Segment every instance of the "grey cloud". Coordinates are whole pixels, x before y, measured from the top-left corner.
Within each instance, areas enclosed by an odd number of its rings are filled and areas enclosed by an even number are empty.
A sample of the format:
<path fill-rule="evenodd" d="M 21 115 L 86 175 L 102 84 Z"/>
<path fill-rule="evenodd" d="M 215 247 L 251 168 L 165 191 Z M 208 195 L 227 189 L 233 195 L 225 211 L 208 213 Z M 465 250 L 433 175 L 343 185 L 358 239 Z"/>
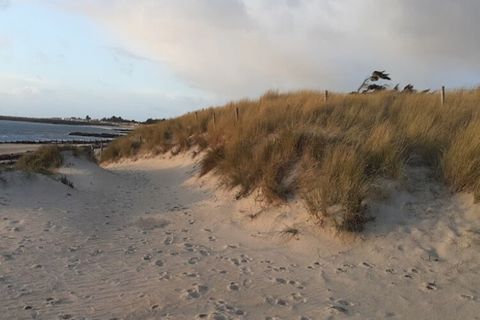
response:
<path fill-rule="evenodd" d="M 269 88 L 292 89 L 305 87 L 344 90 L 354 89 L 361 78 L 373 69 L 380 68 L 388 70 L 398 82 L 412 82 L 431 87 L 445 84 L 453 86 L 477 84 L 480 78 L 480 62 L 476 56 L 480 49 L 480 36 L 476 30 L 480 19 L 480 2 L 472 0 L 457 1 L 451 0 L 271 0 L 187 0 L 167 1 L 139 0 L 135 1 L 119 0 L 94 1 L 86 0 L 80 5 L 76 0 L 74 10 L 78 10 L 109 30 L 123 41 L 119 53 L 164 62 L 180 77 L 192 86 L 219 95 L 238 97 L 245 95 L 255 95 Z"/>
<path fill-rule="evenodd" d="M 399 1 L 400 15 L 393 25 L 392 32 L 398 34 L 403 42 L 408 45 L 410 50 L 420 54 L 427 54 L 433 57 L 443 56 L 449 59 L 457 59 L 462 60 L 475 58 L 478 62 L 478 52 L 480 48 L 480 36 L 477 31 L 480 17 L 480 1 L 454 1 L 450 0 L 436 1 L 429 0 L 419 1 L 408 1 Z M 476 68 L 480 65 L 477 63 Z"/>
<path fill-rule="evenodd" d="M 120 71 L 126 75 L 130 77 L 133 75 L 135 67 L 135 62 L 140 61 L 144 62 L 155 63 L 155 61 L 147 57 L 136 54 L 126 49 L 119 47 L 108 47 L 107 49 L 111 51 L 118 66 Z"/>

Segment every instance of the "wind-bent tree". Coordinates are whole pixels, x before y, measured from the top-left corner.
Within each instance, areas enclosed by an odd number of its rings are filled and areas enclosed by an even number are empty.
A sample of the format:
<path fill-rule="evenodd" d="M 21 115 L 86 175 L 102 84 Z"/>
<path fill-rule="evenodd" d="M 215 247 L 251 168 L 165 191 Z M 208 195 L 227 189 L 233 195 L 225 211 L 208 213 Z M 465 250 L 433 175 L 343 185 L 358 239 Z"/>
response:
<path fill-rule="evenodd" d="M 386 83 L 378 84 L 377 81 L 381 80 L 385 80 L 390 81 L 391 79 L 389 74 L 384 71 L 374 71 L 371 75 L 364 80 L 361 85 L 356 92 L 351 93 L 358 93 L 363 92 L 361 93 L 377 92 L 385 90 L 390 86 Z M 417 93 L 417 91 L 412 84 L 408 84 L 400 91 L 400 83 L 397 83 L 391 90 L 395 92 L 408 93 Z M 424 94 L 430 92 L 430 89 L 426 89 L 419 92 Z"/>
<path fill-rule="evenodd" d="M 373 83 L 379 81 L 380 79 L 385 80 L 391 80 L 390 76 L 385 71 L 373 71 L 373 73 L 363 81 L 361 85 L 358 89 L 357 92 L 379 91 L 384 90 L 388 87 L 384 84 L 379 84 Z"/>

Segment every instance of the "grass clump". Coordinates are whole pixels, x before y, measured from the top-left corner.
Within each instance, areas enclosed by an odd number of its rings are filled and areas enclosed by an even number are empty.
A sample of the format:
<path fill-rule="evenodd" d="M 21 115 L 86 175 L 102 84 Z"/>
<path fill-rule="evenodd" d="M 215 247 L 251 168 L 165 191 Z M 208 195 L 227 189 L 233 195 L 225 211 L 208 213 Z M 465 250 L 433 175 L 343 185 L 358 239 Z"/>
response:
<path fill-rule="evenodd" d="M 445 151 L 442 157 L 442 171 L 444 179 L 452 186 L 455 191 L 466 191 L 473 192 L 477 201 L 480 201 L 480 122 L 475 122 L 468 125 L 464 130 L 460 131 L 454 136 L 450 145 Z"/>
<path fill-rule="evenodd" d="M 211 171 L 218 175 L 225 186 L 239 189 L 239 196 L 246 196 L 257 190 L 266 202 L 275 204 L 285 202 L 292 195 L 301 195 L 311 215 L 324 224 L 331 224 L 339 230 L 358 231 L 368 219 L 365 215 L 365 200 L 373 183 L 380 178 L 399 179 L 407 165 L 427 165 L 455 191 L 473 192 L 480 199 L 480 89 L 447 92 L 446 104 L 442 105 L 438 94 L 406 93 L 385 90 L 374 94 L 331 94 L 326 102 L 323 92 L 305 91 L 286 93 L 270 91 L 256 100 L 240 100 L 221 107 L 205 109 L 155 124 L 140 127 L 130 134 L 112 142 L 103 154 L 102 161 L 114 161 L 139 154 L 157 154 L 171 151 L 180 152 L 193 147 L 206 150 L 201 165 L 201 175 Z"/>
<path fill-rule="evenodd" d="M 358 146 L 351 146 L 338 144 L 328 148 L 322 161 L 320 162 L 307 162 L 309 168 L 306 168 L 302 181 L 304 186 L 301 194 L 310 212 L 321 224 L 330 223 L 340 230 L 358 231 L 364 223 L 362 201 L 365 197 L 367 190 L 367 185 L 369 177 L 366 173 L 367 167 L 365 157 Z"/>
<path fill-rule="evenodd" d="M 63 162 L 63 157 L 60 148 L 56 146 L 44 146 L 33 152 L 24 155 L 17 161 L 16 166 L 17 169 L 29 172 L 44 173 L 51 173 L 52 170 L 61 166 Z"/>

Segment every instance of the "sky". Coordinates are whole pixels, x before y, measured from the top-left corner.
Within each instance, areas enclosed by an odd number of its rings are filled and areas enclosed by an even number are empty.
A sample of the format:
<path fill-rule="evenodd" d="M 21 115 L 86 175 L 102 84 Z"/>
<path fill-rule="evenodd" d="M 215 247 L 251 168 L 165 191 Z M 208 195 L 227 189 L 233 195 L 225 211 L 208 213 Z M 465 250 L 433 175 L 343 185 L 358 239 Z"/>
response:
<path fill-rule="evenodd" d="M 418 89 L 437 89 L 444 84 L 448 88 L 468 88 L 480 85 L 480 34 L 477 29 L 480 18 L 480 0 L 183 0 L 0 0 L 0 115 L 47 117 L 56 116 L 90 116 L 95 118 L 114 115 L 136 120 L 171 117 L 193 110 L 243 98 L 255 98 L 270 89 L 285 91 L 301 89 L 352 91 L 374 70 L 385 70 L 392 75 L 392 85 L 413 83 Z"/>

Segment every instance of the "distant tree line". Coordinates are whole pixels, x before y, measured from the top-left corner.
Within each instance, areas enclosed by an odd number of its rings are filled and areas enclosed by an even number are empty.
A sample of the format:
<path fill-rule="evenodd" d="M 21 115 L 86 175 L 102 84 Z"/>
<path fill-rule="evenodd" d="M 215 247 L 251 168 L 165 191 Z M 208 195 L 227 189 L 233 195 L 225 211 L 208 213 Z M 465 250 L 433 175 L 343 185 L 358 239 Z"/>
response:
<path fill-rule="evenodd" d="M 142 122 L 138 122 L 134 120 L 123 119 L 121 116 L 116 116 L 106 117 L 102 118 L 99 120 L 92 119 L 88 114 L 85 118 L 86 121 L 97 121 L 115 123 L 136 123 L 149 124 L 153 124 L 167 120 L 165 119 L 158 119 L 148 118 L 146 121 Z"/>
<path fill-rule="evenodd" d="M 165 119 L 155 119 L 149 118 L 144 122 L 142 123 L 144 124 L 148 124 L 146 125 L 158 123 L 167 120 Z"/>
<path fill-rule="evenodd" d="M 123 119 L 122 117 L 118 116 L 112 116 L 108 118 L 106 117 L 105 117 L 99 120 L 106 122 L 121 123 L 136 123 L 136 121 L 134 120 Z"/>

